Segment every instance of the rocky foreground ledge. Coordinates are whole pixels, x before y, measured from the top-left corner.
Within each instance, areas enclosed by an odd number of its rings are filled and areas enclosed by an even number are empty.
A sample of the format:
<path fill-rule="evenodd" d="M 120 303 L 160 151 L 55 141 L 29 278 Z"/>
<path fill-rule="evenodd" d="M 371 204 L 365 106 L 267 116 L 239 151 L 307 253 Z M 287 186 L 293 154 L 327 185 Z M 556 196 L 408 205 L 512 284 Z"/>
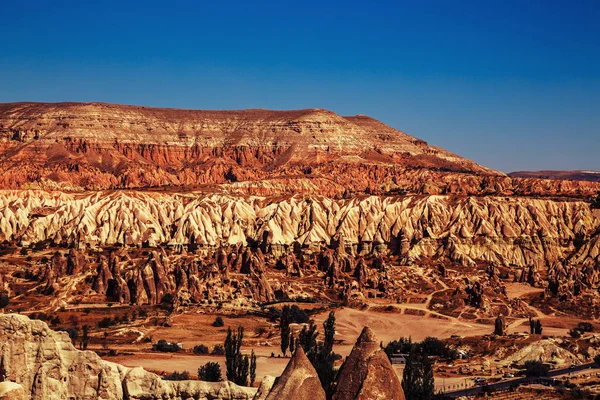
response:
<path fill-rule="evenodd" d="M 142 368 L 130 368 L 103 360 L 94 352 L 76 350 L 66 332 L 54 332 L 43 322 L 16 314 L 0 315 L 0 400 L 62 400 L 66 399 L 107 400 L 254 400 L 298 399 L 325 400 L 325 394 L 318 380 L 318 375 L 300 347 L 295 353 L 281 377 L 274 379 L 266 376 L 259 389 L 239 386 L 231 382 L 171 381 L 162 380 L 158 375 L 146 371 Z M 404 400 L 400 382 L 370 328 L 365 328 L 339 373 L 333 398 L 337 400 L 381 399 Z"/>

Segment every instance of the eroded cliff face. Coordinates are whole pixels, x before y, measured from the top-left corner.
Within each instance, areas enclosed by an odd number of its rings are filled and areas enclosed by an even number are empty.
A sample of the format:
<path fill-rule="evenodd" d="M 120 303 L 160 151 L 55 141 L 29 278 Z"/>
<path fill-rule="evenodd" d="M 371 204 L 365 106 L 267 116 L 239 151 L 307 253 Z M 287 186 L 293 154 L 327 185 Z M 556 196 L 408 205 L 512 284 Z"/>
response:
<path fill-rule="evenodd" d="M 0 168 L 3 172 L 0 183 L 4 188 L 29 186 L 96 189 L 217 184 L 229 181 L 261 180 L 284 175 L 312 175 L 311 166 L 319 166 L 326 177 L 332 177 L 337 164 L 349 165 L 352 169 L 361 164 L 394 169 L 410 167 L 475 173 L 500 174 L 387 126 L 366 116 L 344 118 L 330 111 L 319 109 L 284 111 L 254 110 L 228 111 L 179 110 L 91 103 L 15 103 L 0 105 Z"/>
<path fill-rule="evenodd" d="M 361 192 L 376 194 L 409 193 L 417 194 L 522 195 L 585 197 L 600 191 L 600 183 L 511 178 L 388 126 L 367 116 L 343 117 L 323 109 L 280 111 L 258 110 L 221 111 L 165 109 L 95 103 L 14 103 L 0 105 L 0 188 L 60 189 L 65 191 L 160 187 L 199 188 L 209 191 L 226 191 L 240 194 L 271 195 L 301 193 L 338 196 Z"/>
<path fill-rule="evenodd" d="M 21 386 L 21 391 L 29 398 L 37 400 L 92 399 L 115 400 L 156 400 L 163 399 L 180 400 L 192 398 L 199 399 L 244 400 L 253 399 L 257 389 L 240 387 L 230 382 L 172 381 L 165 381 L 156 375 L 139 368 L 129 368 L 103 360 L 94 352 L 77 350 L 72 344 L 67 333 L 51 331 L 46 324 L 17 314 L 0 315 L 0 382 L 9 381 Z"/>
<path fill-rule="evenodd" d="M 409 196 L 401 197 L 362 196 L 347 200 L 338 200 L 317 196 L 293 196 L 284 198 L 242 197 L 224 195 L 174 194 L 139 192 L 99 192 L 78 194 L 32 191 L 5 191 L 0 193 L 0 239 L 19 242 L 26 245 L 47 241 L 61 245 L 80 245 L 104 246 L 118 244 L 155 247 L 161 244 L 176 246 L 192 244 L 201 248 L 215 248 L 226 245 L 260 244 L 268 252 L 280 254 L 295 247 L 317 250 L 337 246 L 342 241 L 347 251 L 354 255 L 397 254 L 410 264 L 424 258 L 446 258 L 467 266 L 482 262 L 516 267 L 547 266 L 568 258 L 581 265 L 598 266 L 598 220 L 585 202 L 499 197 Z"/>

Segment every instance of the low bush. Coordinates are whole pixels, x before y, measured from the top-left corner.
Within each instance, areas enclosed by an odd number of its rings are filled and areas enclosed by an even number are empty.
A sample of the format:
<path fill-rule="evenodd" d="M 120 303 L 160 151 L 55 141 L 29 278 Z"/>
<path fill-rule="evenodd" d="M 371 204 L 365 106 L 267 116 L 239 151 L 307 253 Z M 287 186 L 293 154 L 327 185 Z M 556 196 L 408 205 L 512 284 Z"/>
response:
<path fill-rule="evenodd" d="M 163 376 L 163 379 L 173 381 L 190 380 L 190 375 L 188 371 L 179 372 L 175 371 L 175 372 Z"/>
<path fill-rule="evenodd" d="M 216 362 L 209 362 L 202 366 L 198 370 L 198 378 L 203 381 L 212 382 L 217 382 L 222 380 L 220 365 Z"/>
<path fill-rule="evenodd" d="M 208 354 L 209 352 L 209 348 L 206 346 L 202 344 L 200 344 L 195 346 L 194 345 L 193 352 L 195 354 Z"/>
<path fill-rule="evenodd" d="M 170 343 L 163 339 L 161 339 L 155 344 L 153 344 L 152 349 L 156 351 L 165 352 L 177 352 L 181 349 L 180 348 L 176 343 Z"/>

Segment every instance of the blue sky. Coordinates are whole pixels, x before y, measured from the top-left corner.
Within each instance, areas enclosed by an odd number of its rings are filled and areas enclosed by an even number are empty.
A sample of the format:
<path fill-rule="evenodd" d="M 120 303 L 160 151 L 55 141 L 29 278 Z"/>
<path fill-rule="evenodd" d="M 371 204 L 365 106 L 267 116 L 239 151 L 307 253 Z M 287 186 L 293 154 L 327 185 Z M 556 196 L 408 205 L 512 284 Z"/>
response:
<path fill-rule="evenodd" d="M 321 107 L 346 115 L 365 113 L 401 130 L 490 167 L 508 172 L 525 169 L 600 169 L 600 1 L 343 1 L 240 1 L 218 2 L 186 1 L 29 1 L 0 1 L 0 102 L 27 101 L 92 101 L 170 107 L 212 109 L 265 108 L 278 109 Z"/>

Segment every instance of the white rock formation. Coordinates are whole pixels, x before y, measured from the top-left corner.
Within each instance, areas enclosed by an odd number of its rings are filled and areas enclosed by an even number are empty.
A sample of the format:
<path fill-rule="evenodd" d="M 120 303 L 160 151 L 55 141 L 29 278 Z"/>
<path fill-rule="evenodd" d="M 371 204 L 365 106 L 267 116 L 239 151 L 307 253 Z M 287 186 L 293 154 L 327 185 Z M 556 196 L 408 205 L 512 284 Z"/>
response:
<path fill-rule="evenodd" d="M 103 360 L 96 353 L 89 351 L 79 351 L 72 345 L 67 333 L 51 331 L 43 321 L 32 320 L 19 314 L 0 315 L 0 399 L 7 398 L 18 400 L 17 394 L 21 391 L 25 392 L 26 397 L 35 400 L 94 399 L 111 400 L 182 400 L 186 399 L 225 400 L 250 400 L 256 395 L 256 389 L 237 386 L 231 382 L 165 381 L 155 374 L 146 371 L 141 368 L 129 368 Z"/>

